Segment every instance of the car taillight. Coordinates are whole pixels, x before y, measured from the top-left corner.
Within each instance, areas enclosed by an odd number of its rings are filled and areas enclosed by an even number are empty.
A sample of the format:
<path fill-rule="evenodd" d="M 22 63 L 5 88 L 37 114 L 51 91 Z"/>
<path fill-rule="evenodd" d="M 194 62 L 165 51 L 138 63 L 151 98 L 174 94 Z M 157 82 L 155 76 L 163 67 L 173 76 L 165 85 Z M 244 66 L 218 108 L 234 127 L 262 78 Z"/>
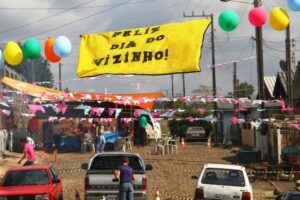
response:
<path fill-rule="evenodd" d="M 242 200 L 251 200 L 251 193 L 249 192 L 243 192 L 242 195 Z"/>
<path fill-rule="evenodd" d="M 89 189 L 89 177 L 87 176 L 86 175 L 84 183 L 84 187 L 86 190 Z"/>
<path fill-rule="evenodd" d="M 195 193 L 195 198 L 204 198 L 204 190 L 201 188 L 196 188 Z"/>
<path fill-rule="evenodd" d="M 144 177 L 142 179 L 142 190 L 147 190 L 147 179 L 148 178 Z"/>

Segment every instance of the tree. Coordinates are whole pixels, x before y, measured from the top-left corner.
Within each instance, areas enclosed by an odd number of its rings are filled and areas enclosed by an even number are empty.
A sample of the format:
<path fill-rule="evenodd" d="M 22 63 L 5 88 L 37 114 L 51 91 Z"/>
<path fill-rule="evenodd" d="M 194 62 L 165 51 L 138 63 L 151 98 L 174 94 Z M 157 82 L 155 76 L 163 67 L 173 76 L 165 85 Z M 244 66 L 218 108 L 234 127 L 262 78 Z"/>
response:
<path fill-rule="evenodd" d="M 39 58 L 33 59 L 23 59 L 22 63 L 20 65 L 16 66 L 10 66 L 7 62 L 6 64 L 12 69 L 21 74 L 26 78 L 28 82 L 32 83 L 33 82 L 49 82 L 41 84 L 41 86 L 52 88 L 53 84 L 53 75 L 49 67 L 50 65 L 48 61 L 44 57 L 40 56 Z"/>
<path fill-rule="evenodd" d="M 199 85 L 199 87 L 198 88 L 193 90 L 192 93 L 199 94 L 205 94 L 212 93 L 212 87 L 210 87 L 203 85 Z"/>
<path fill-rule="evenodd" d="M 253 94 L 254 90 L 254 89 L 253 85 L 247 83 L 247 82 L 244 82 L 240 83 L 237 87 L 237 89 L 236 94 L 238 98 L 251 96 Z"/>

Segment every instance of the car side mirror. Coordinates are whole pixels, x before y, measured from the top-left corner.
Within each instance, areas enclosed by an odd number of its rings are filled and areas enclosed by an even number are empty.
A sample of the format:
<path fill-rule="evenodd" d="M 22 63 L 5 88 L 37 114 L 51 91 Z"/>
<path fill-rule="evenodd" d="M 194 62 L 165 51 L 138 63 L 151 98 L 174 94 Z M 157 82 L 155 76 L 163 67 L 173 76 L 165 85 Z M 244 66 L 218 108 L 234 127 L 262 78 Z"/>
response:
<path fill-rule="evenodd" d="M 86 170 L 87 170 L 88 166 L 88 164 L 86 163 L 82 163 L 81 165 L 81 169 Z"/>
<path fill-rule="evenodd" d="M 149 171 L 153 169 L 153 166 L 150 164 L 146 164 L 145 168 L 147 172 L 148 171 Z"/>
<path fill-rule="evenodd" d="M 57 177 L 51 181 L 54 183 L 60 183 L 61 181 L 60 177 Z"/>
<path fill-rule="evenodd" d="M 190 179 L 194 179 L 198 180 L 198 176 L 194 175 L 190 177 L 192 178 Z"/>

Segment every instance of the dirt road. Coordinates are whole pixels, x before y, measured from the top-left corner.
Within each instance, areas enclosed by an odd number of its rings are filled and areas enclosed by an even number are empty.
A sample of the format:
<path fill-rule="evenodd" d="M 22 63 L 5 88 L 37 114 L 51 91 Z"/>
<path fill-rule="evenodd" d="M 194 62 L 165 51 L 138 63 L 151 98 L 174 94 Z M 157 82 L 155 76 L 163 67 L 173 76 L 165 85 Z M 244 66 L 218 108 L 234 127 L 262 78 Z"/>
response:
<path fill-rule="evenodd" d="M 161 199 L 165 199 L 169 200 L 174 199 L 192 199 L 194 192 L 196 181 L 191 179 L 191 175 L 198 175 L 203 164 L 208 162 L 217 163 L 231 163 L 228 161 L 233 160 L 234 155 L 228 151 L 220 148 L 207 148 L 205 144 L 195 143 L 189 143 L 183 147 L 180 146 L 179 151 L 179 155 L 174 154 L 158 155 L 151 155 L 147 153 L 155 147 L 150 146 L 139 148 L 134 147 L 131 151 L 140 153 L 144 159 L 146 163 L 153 165 L 153 170 L 148 172 L 148 188 L 149 192 L 148 199 L 153 199 L 156 188 L 160 191 Z M 39 150 L 38 155 L 38 164 L 51 164 L 57 169 L 58 169 L 63 181 L 64 195 L 64 199 L 74 199 L 75 189 L 77 189 L 80 193 L 82 199 L 83 197 L 83 191 L 84 171 L 80 169 L 81 163 L 88 162 L 92 154 L 71 153 L 59 154 L 56 163 L 54 161 L 54 154 L 47 154 Z M 275 199 L 273 195 L 274 188 L 266 181 L 258 181 L 253 184 L 255 200 Z M 17 166 L 17 158 L 12 158 L 10 159 L 2 160 L 0 169 L 3 171 L 7 168 L 14 166 Z"/>

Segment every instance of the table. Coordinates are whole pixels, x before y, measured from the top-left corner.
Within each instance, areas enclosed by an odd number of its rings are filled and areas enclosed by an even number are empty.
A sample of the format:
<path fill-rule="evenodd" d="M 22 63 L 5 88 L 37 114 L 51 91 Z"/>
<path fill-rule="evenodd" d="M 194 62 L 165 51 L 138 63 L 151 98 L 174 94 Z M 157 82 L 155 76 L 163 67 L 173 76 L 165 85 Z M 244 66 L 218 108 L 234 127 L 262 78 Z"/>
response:
<path fill-rule="evenodd" d="M 60 145 L 59 146 L 61 150 L 65 152 L 66 151 L 79 151 L 80 149 L 80 137 L 76 135 L 77 136 L 62 136 L 60 141 Z"/>
<path fill-rule="evenodd" d="M 119 131 L 117 132 L 105 132 L 104 135 L 105 138 L 107 143 L 114 143 L 117 139 L 117 138 L 122 136 L 123 134 L 124 133 Z"/>

